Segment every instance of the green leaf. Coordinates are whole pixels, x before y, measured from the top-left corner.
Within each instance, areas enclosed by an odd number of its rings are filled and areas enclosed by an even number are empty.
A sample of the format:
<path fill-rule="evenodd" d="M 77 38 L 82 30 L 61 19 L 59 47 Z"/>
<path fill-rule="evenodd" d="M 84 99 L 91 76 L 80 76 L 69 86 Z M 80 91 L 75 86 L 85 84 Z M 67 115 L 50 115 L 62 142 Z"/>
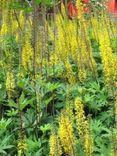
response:
<path fill-rule="evenodd" d="M 12 121 L 11 118 L 7 119 L 2 118 L 0 121 L 0 135 L 2 135 L 4 133 L 11 122 Z"/>
<path fill-rule="evenodd" d="M 25 107 L 33 102 L 36 98 L 37 97 L 33 97 L 32 99 L 27 100 L 25 97 L 24 93 L 22 91 L 22 93 L 19 99 L 20 110 L 22 111 Z"/>
<path fill-rule="evenodd" d="M 5 150 L 12 149 L 10 148 L 15 147 L 13 145 L 9 145 L 9 140 L 11 136 L 12 135 L 8 136 L 5 136 L 4 139 L 0 140 L 0 153 L 5 154 L 7 154 Z"/>
<path fill-rule="evenodd" d="M 30 138 L 29 137 L 26 141 L 26 142 L 28 146 L 29 151 L 35 152 L 33 151 L 35 151 L 39 148 L 41 147 L 40 141 L 35 139 L 33 140 Z"/>
<path fill-rule="evenodd" d="M 22 110 L 28 105 L 32 103 L 32 102 L 37 98 L 35 97 L 29 100 L 25 99 L 22 103 L 20 107 L 21 111 Z"/>
<path fill-rule="evenodd" d="M 40 129 L 44 134 L 47 130 L 48 131 L 52 129 L 52 125 L 50 124 L 45 124 L 45 125 L 40 127 Z"/>
<path fill-rule="evenodd" d="M 9 99 L 8 104 L 8 106 L 18 108 L 17 102 L 16 104 L 12 99 Z"/>
<path fill-rule="evenodd" d="M 51 92 L 57 89 L 61 86 L 59 83 L 50 83 L 50 82 L 46 84 L 47 91 L 50 92 Z"/>

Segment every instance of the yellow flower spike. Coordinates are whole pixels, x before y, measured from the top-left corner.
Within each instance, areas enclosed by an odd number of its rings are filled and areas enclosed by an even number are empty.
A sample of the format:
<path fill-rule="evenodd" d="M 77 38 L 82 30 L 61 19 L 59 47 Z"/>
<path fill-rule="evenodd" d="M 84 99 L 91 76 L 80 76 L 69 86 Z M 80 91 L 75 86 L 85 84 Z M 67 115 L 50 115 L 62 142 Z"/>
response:
<path fill-rule="evenodd" d="M 3 36 L 7 34 L 8 30 L 7 23 L 3 22 L 1 30 L 1 36 Z"/>
<path fill-rule="evenodd" d="M 53 65 L 57 65 L 59 62 L 59 60 L 56 54 L 56 53 L 52 54 L 51 53 L 49 64 L 52 68 Z"/>
<path fill-rule="evenodd" d="M 25 70 L 29 70 L 30 69 L 31 70 L 32 69 L 32 65 L 33 53 L 33 49 L 29 40 L 27 39 L 25 42 L 25 43 L 22 50 L 22 64 Z"/>
<path fill-rule="evenodd" d="M 26 145 L 25 140 L 19 140 L 18 145 L 18 156 L 20 156 L 24 153 L 23 152 L 27 151 L 27 143 Z"/>
<path fill-rule="evenodd" d="M 61 12 L 63 17 L 66 18 L 67 16 L 66 15 L 66 11 L 65 7 L 63 3 L 61 3 Z"/>
<path fill-rule="evenodd" d="M 72 85 L 76 83 L 76 78 L 71 66 L 71 64 L 67 61 L 66 63 L 65 61 L 66 72 L 66 76 L 68 80 L 68 82 Z"/>
<path fill-rule="evenodd" d="M 4 10 L 4 14 L 2 16 L 2 24 L 0 34 L 1 32 L 1 36 L 3 36 L 9 33 L 9 27 L 12 27 L 10 26 L 9 25 L 9 19 L 8 14 L 8 10 Z"/>
<path fill-rule="evenodd" d="M 7 71 L 6 76 L 6 88 L 8 96 L 10 99 L 12 96 L 12 94 L 15 88 L 15 81 L 13 71 Z"/>
<path fill-rule="evenodd" d="M 93 57 L 93 53 L 90 39 L 88 35 L 88 29 L 86 25 L 86 21 L 84 19 L 83 21 L 79 21 L 80 26 L 79 28 L 79 32 L 78 37 L 79 35 L 78 45 L 79 51 L 77 59 L 78 59 L 78 67 L 80 70 L 84 69 L 82 70 L 86 69 L 87 73 L 89 72 L 96 78 L 97 76 L 96 65 L 95 61 Z"/>
<path fill-rule="evenodd" d="M 78 16 L 79 20 L 83 20 L 83 6 L 81 0 L 76 0 L 76 6 L 78 9 Z"/>
<path fill-rule="evenodd" d="M 91 35 L 93 36 L 90 36 L 98 42 L 98 32 L 97 34 L 98 28 L 98 18 L 94 17 L 91 17 L 90 22 L 91 28 L 92 26 Z"/>
<path fill-rule="evenodd" d="M 109 86 L 113 85 L 117 78 L 117 69 L 116 71 L 117 67 L 116 69 L 117 65 L 117 58 L 115 54 L 114 55 L 111 47 L 110 39 L 107 29 L 106 30 L 105 26 L 103 30 L 100 29 L 102 29 L 100 26 L 99 37 L 100 49 L 101 53 L 101 57 L 103 65 L 103 70 L 105 78 L 105 82 L 107 86 Z"/>
<path fill-rule="evenodd" d="M 78 75 L 80 82 L 84 82 L 86 80 L 87 76 L 86 70 L 84 69 L 80 69 Z"/>
<path fill-rule="evenodd" d="M 77 128 L 80 139 L 83 147 L 84 147 L 84 151 L 86 155 L 87 156 L 91 156 L 93 152 L 93 140 L 91 134 L 90 136 L 90 132 L 88 120 L 86 120 L 84 109 L 82 102 L 82 101 L 79 97 L 77 98 L 76 98 L 75 102 L 76 118 Z"/>
<path fill-rule="evenodd" d="M 62 148 L 61 147 L 59 138 L 55 132 L 55 130 L 54 130 L 51 135 L 49 140 L 50 150 L 49 156 L 61 156 L 62 154 Z"/>
<path fill-rule="evenodd" d="M 59 131 L 58 131 L 61 142 L 65 152 L 68 156 L 75 156 L 76 154 L 75 152 L 76 138 L 75 138 L 72 126 L 72 124 L 66 112 L 62 112 L 59 119 Z"/>
<path fill-rule="evenodd" d="M 22 29 L 24 28 L 25 20 L 24 12 L 22 11 L 20 11 L 19 18 L 20 25 Z"/>

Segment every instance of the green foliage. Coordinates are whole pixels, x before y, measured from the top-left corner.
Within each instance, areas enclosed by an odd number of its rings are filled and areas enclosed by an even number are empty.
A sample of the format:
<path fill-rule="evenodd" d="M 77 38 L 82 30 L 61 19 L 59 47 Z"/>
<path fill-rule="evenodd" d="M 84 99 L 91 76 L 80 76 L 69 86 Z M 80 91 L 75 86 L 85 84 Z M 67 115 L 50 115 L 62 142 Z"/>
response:
<path fill-rule="evenodd" d="M 5 76 L 3 71 L 0 72 L 1 85 L 0 100 L 5 108 L 4 118 L 0 118 L 0 154 L 7 155 L 9 150 L 13 151 L 8 155 L 12 156 L 16 155 L 17 151 L 17 147 L 19 124 L 19 111 L 23 112 L 23 129 L 25 130 L 26 136 L 27 152 L 25 152 L 25 156 L 30 156 L 34 155 L 40 156 L 44 155 L 47 156 L 49 152 L 49 144 L 48 140 L 52 129 L 53 122 L 53 118 L 52 113 L 57 117 L 61 110 L 61 109 L 66 107 L 66 98 L 69 94 L 72 101 L 78 96 L 82 98 L 84 102 L 84 107 L 86 115 L 92 117 L 90 125 L 91 130 L 94 140 L 94 156 L 98 156 L 102 155 L 103 156 L 107 155 L 108 156 L 111 151 L 111 147 L 110 143 L 111 135 L 110 125 L 112 125 L 112 111 L 110 102 L 110 98 L 112 103 L 114 98 L 110 92 L 104 85 L 103 79 L 103 75 L 100 76 L 97 81 L 90 79 L 85 82 L 86 83 L 81 84 L 77 83 L 76 85 L 72 86 L 68 84 L 66 85 L 64 80 L 58 79 L 57 73 L 52 81 L 53 75 L 50 76 L 49 80 L 44 80 L 42 81 L 38 79 L 35 84 L 31 83 L 31 79 L 27 76 L 17 81 L 17 90 L 16 88 L 17 95 L 17 99 L 7 99 L 5 88 Z M 84 156 L 84 152 L 78 143 L 77 147 L 77 151 L 79 151 L 79 155 Z M 38 94 L 37 98 L 35 95 L 35 90 Z M 12 142 L 13 138 L 17 140 Z M 11 134 L 11 129 L 13 133 Z M 37 108 L 37 110 L 34 109 Z M 58 122 L 54 121 L 56 123 Z"/>
<path fill-rule="evenodd" d="M 10 136 L 6 136 L 8 137 L 4 137 L 4 139 L 0 139 L 0 154 L 2 154 L 7 155 L 7 154 L 6 150 L 10 149 L 10 151 L 13 146 L 14 148 L 14 146 L 9 144 L 9 142 Z"/>
<path fill-rule="evenodd" d="M 11 119 L 10 118 L 7 120 L 3 118 L 0 120 L 0 154 L 8 155 L 7 154 L 6 150 L 11 150 L 14 146 L 10 143 L 11 135 L 9 135 L 7 134 L 7 130 L 9 126 L 10 122 L 11 124 Z"/>

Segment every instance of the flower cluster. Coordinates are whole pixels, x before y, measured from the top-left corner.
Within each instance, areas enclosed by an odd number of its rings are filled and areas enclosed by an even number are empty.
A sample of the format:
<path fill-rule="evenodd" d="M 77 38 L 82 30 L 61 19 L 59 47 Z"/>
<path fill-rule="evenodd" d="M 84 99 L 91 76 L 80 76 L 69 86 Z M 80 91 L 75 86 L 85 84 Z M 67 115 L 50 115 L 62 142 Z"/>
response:
<path fill-rule="evenodd" d="M 85 153 L 87 156 L 91 156 L 93 152 L 93 140 L 91 134 L 90 136 L 90 132 L 88 120 L 86 120 L 85 114 L 83 106 L 82 101 L 80 98 L 76 98 L 75 102 L 76 116 L 77 128 L 79 136 L 81 140 L 82 144 L 84 148 Z"/>
<path fill-rule="evenodd" d="M 75 138 L 72 126 L 72 124 L 66 112 L 62 112 L 60 116 L 59 123 L 59 133 L 58 131 L 60 139 L 63 147 L 67 155 L 68 153 L 68 156 L 75 156 L 75 148 L 76 138 Z"/>
<path fill-rule="evenodd" d="M 15 81 L 13 71 L 7 71 L 6 76 L 6 88 L 8 96 L 10 99 L 12 96 L 13 91 L 14 93 L 15 85 Z"/>
<path fill-rule="evenodd" d="M 52 134 L 50 136 L 49 143 L 50 147 L 50 151 L 49 156 L 61 156 L 62 154 L 62 148 L 61 147 L 59 138 L 55 132 L 55 129 Z"/>

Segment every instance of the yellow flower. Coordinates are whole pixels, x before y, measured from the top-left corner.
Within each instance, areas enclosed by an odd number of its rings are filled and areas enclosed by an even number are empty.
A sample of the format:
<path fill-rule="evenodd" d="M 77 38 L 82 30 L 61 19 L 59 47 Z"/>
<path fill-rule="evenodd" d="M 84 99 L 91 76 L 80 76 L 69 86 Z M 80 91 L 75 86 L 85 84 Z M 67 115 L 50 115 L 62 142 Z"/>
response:
<path fill-rule="evenodd" d="M 13 92 L 15 88 L 15 81 L 13 73 L 13 71 L 7 71 L 6 76 L 6 88 L 8 95 L 9 99 L 11 97 Z"/>
<path fill-rule="evenodd" d="M 66 72 L 66 76 L 68 80 L 68 82 L 72 85 L 74 85 L 76 82 L 75 74 L 72 69 L 71 64 L 67 61 L 65 62 Z"/>
<path fill-rule="evenodd" d="M 24 12 L 22 11 L 20 11 L 19 17 L 20 27 L 23 29 L 24 28 L 25 20 Z"/>
<path fill-rule="evenodd" d="M 8 31 L 8 28 L 7 23 L 3 22 L 1 30 L 1 36 L 6 35 Z"/>
<path fill-rule="evenodd" d="M 62 154 L 62 149 L 60 143 L 59 137 L 58 137 L 56 133 L 55 135 L 55 130 L 54 130 L 51 135 L 50 138 L 49 143 L 50 147 L 50 151 L 49 156 L 61 156 Z"/>
<path fill-rule="evenodd" d="M 22 50 L 22 64 L 25 70 L 29 70 L 30 69 L 31 70 L 32 69 L 32 65 L 33 53 L 33 49 L 30 42 L 27 40 L 26 40 Z"/>
<path fill-rule="evenodd" d="M 25 140 L 19 140 L 18 145 L 18 156 L 21 156 L 23 152 L 27 150 L 27 143 L 26 145 Z"/>
<path fill-rule="evenodd" d="M 66 113 L 67 112 L 62 112 L 60 116 L 59 123 L 59 131 L 58 131 L 61 142 L 64 149 L 66 153 L 67 154 L 69 155 L 67 156 L 75 156 L 75 150 L 76 138 L 75 138 L 72 126 L 72 124 L 69 118 Z"/>
<path fill-rule="evenodd" d="M 78 132 L 82 145 L 83 145 L 86 156 L 91 156 L 93 152 L 93 140 L 91 135 L 90 134 L 89 124 L 87 120 L 86 119 L 84 109 L 82 102 L 82 101 L 79 97 L 77 98 L 76 98 L 75 102 L 76 118 Z"/>
<path fill-rule="evenodd" d="M 84 82 L 86 80 L 87 76 L 86 70 L 82 69 L 80 69 L 78 75 L 80 82 Z"/>
<path fill-rule="evenodd" d="M 115 54 L 114 55 L 111 47 L 110 38 L 108 32 L 105 26 L 102 32 L 102 30 L 99 31 L 99 41 L 100 45 L 101 57 L 103 65 L 103 70 L 105 78 L 105 83 L 109 86 L 114 84 L 117 78 L 117 69 L 116 71 L 117 67 L 116 69 L 117 65 L 117 56 Z M 101 30 L 101 27 L 100 28 Z"/>
<path fill-rule="evenodd" d="M 78 9 L 78 18 L 81 20 L 83 20 L 83 6 L 81 0 L 76 0 L 76 5 Z"/>

